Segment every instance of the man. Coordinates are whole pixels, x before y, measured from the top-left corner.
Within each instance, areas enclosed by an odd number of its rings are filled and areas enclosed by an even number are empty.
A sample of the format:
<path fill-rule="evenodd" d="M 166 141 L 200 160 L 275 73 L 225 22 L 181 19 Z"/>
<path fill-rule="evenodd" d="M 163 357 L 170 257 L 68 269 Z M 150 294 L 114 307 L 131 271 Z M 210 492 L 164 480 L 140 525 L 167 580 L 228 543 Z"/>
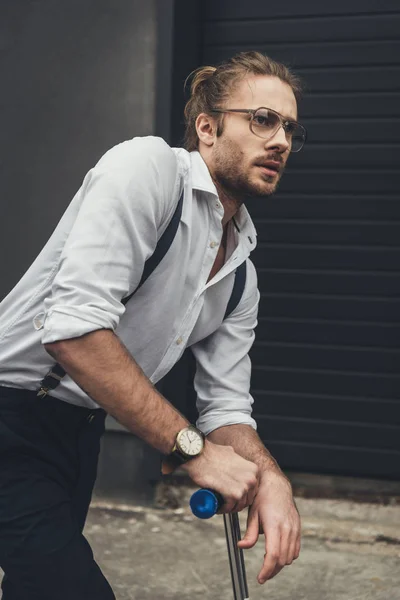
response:
<path fill-rule="evenodd" d="M 255 244 L 255 230 L 243 203 L 250 197 L 262 199 L 275 191 L 290 152 L 302 149 L 306 132 L 297 122 L 298 80 L 285 67 L 256 52 L 242 53 L 218 67 L 205 67 L 195 72 L 185 113 L 187 124 L 186 149 L 172 149 L 159 138 L 136 138 L 113 147 L 88 174 L 45 247 L 26 274 L 0 305 L 0 482 L 0 564 L 6 574 L 3 583 L 3 600 L 115 598 L 82 534 L 95 478 L 99 444 L 106 412 L 165 455 L 164 473 L 181 464 L 197 485 L 220 491 L 225 501 L 221 513 L 249 508 L 247 530 L 240 547 L 250 549 L 264 532 L 266 554 L 257 581 L 264 583 L 300 555 L 300 523 L 290 484 L 257 435 L 251 413 L 249 350 L 253 342 L 259 296 L 254 268 L 248 257 Z M 196 429 L 152 387 L 174 365 L 189 345 L 198 363 L 195 381 L 199 416 Z M 143 282 L 143 274 L 178 213 L 179 225 L 164 256 Z M 246 262 L 246 280 L 237 306 L 226 316 L 238 266 Z"/>

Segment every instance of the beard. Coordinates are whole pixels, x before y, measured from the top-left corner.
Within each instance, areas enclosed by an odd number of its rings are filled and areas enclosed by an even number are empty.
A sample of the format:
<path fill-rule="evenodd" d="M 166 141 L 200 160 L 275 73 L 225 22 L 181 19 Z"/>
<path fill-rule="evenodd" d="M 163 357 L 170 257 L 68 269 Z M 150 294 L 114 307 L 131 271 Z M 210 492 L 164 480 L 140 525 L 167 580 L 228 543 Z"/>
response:
<path fill-rule="evenodd" d="M 240 204 L 249 199 L 269 196 L 275 192 L 282 172 L 275 176 L 268 176 L 261 173 L 262 181 L 256 181 L 254 175 L 252 180 L 250 170 L 250 166 L 246 167 L 245 157 L 238 144 L 229 138 L 221 139 L 218 147 L 213 149 L 213 178 L 220 188 L 230 197 Z M 274 158 L 281 162 L 281 158 Z M 254 172 L 258 168 L 254 166 Z"/>

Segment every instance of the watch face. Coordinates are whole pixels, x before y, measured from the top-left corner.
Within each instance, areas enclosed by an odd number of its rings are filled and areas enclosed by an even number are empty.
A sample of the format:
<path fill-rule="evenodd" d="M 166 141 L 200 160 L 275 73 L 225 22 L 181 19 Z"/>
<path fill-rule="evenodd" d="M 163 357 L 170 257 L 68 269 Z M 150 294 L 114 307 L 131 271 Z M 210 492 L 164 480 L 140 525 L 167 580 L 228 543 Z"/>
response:
<path fill-rule="evenodd" d="M 204 443 L 202 437 L 196 430 L 188 428 L 182 431 L 179 436 L 177 440 L 180 450 L 185 454 L 189 456 L 195 456 L 199 454 L 203 448 Z"/>

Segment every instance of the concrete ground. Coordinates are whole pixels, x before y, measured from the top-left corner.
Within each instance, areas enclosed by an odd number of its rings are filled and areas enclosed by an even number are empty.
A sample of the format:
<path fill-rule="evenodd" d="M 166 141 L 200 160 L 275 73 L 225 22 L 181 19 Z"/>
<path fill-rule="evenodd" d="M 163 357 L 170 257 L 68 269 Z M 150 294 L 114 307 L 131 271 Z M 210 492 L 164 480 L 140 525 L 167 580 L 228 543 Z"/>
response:
<path fill-rule="evenodd" d="M 176 505 L 176 490 L 160 490 L 158 508 L 105 503 L 97 499 L 92 505 L 85 530 L 99 564 L 112 585 L 118 600 L 233 600 L 222 515 L 206 521 L 200 521 L 191 515 L 188 505 L 190 494 L 195 490 L 186 486 L 179 489 L 180 508 L 165 508 L 170 502 L 167 496 L 172 494 Z M 303 521 L 302 554 L 291 566 L 287 567 L 274 579 L 261 586 L 256 579 L 263 560 L 264 549 L 261 539 L 255 548 L 245 551 L 249 596 L 252 600 L 264 598 L 271 600 L 400 600 L 400 504 L 382 505 L 342 500 L 295 498 Z M 241 515 L 242 532 L 245 526 L 246 510 Z"/>

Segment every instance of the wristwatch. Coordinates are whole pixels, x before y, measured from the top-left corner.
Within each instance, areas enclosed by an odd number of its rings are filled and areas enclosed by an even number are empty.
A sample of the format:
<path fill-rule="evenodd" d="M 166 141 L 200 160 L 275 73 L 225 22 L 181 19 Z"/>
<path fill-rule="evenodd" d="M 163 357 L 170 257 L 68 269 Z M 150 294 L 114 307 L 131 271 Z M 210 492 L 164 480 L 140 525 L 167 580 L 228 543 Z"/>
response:
<path fill-rule="evenodd" d="M 172 472 L 179 466 L 200 455 L 203 451 L 205 440 L 205 435 L 198 429 L 195 426 L 191 425 L 184 428 L 178 432 L 173 449 L 169 455 L 163 460 L 162 467 L 162 474 L 168 474 Z"/>

